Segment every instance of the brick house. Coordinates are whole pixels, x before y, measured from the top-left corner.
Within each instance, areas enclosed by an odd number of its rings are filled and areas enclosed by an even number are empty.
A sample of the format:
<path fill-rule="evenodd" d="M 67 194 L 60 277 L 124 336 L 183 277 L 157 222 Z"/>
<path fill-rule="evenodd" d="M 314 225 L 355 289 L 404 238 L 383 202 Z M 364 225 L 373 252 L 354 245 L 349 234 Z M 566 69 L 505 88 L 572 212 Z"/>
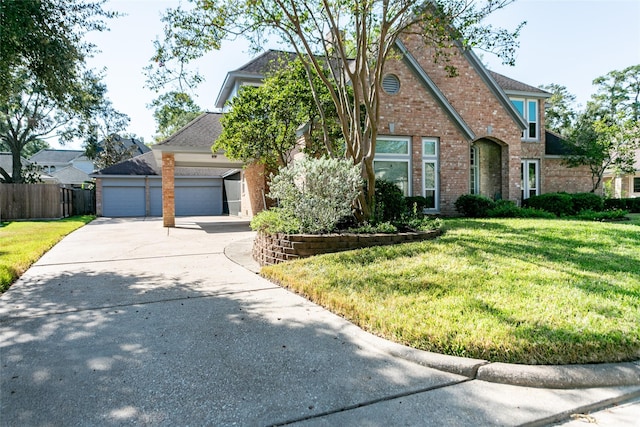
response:
<path fill-rule="evenodd" d="M 620 176 L 615 174 L 610 170 L 605 171 L 603 178 L 604 182 L 610 184 L 611 196 L 615 198 L 635 198 L 640 197 L 640 149 L 635 151 L 634 160 L 634 173 L 632 173 Z"/>
<path fill-rule="evenodd" d="M 536 194 L 559 191 L 582 192 L 590 190 L 590 175 L 586 168 L 568 168 L 561 164 L 563 153 L 558 144 L 546 144 L 548 134 L 544 129 L 544 104 L 550 93 L 487 70 L 472 51 L 458 50 L 448 64 L 456 67 L 458 75 L 451 78 L 442 63 L 434 63 L 434 50 L 425 45 L 418 36 L 407 36 L 395 43 L 400 56 L 388 60 L 382 84 L 383 88 L 378 137 L 374 162 L 377 177 L 395 182 L 406 195 L 425 196 L 430 202 L 430 212 L 455 215 L 454 201 L 463 194 L 481 194 L 494 199 L 508 199 L 520 204 L 522 200 Z M 223 108 L 243 85 L 259 85 L 275 59 L 288 58 L 293 54 L 271 50 L 228 74 L 216 101 L 216 107 Z"/>
<path fill-rule="evenodd" d="M 555 191 L 585 192 L 590 190 L 590 173 L 586 167 L 568 168 L 562 164 L 563 152 L 559 144 L 546 143 L 554 137 L 544 130 L 544 103 L 552 95 L 534 87 L 487 70 L 472 51 L 458 49 L 447 64 L 457 68 L 457 76 L 451 78 L 443 64 L 434 62 L 435 50 L 425 45 L 418 36 L 407 35 L 396 42 L 397 55 L 387 61 L 382 84 L 383 88 L 378 137 L 374 162 L 377 177 L 395 182 L 407 196 L 425 196 L 430 202 L 428 212 L 455 216 L 454 202 L 463 194 L 482 194 L 494 199 L 508 199 L 518 203 L 533 195 Z M 210 163 L 212 167 L 238 167 L 227 163 L 222 152 L 212 155 L 204 146 L 185 154 L 183 149 L 162 143 L 153 147 L 158 164 L 162 164 L 163 196 L 163 216 L 168 227 L 173 225 L 175 213 L 173 205 L 173 168 L 181 166 L 203 166 Z M 223 109 L 243 85 L 259 86 L 269 70 L 277 60 L 294 58 L 292 53 L 270 50 L 228 74 L 216 100 L 216 107 Z M 251 216 L 264 207 L 265 173 L 253 165 L 241 172 L 242 204 L 240 215 Z M 212 144 L 215 135 L 208 135 Z"/>

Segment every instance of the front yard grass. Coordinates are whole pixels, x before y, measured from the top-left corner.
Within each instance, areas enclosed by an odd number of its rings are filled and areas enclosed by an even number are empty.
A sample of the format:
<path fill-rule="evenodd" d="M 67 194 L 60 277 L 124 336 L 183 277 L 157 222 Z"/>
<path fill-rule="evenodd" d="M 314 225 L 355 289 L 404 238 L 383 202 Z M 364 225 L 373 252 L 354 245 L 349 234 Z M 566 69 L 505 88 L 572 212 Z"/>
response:
<path fill-rule="evenodd" d="M 264 276 L 303 295 L 373 333 L 391 340 L 423 350 L 500 362 L 535 364 L 561 364 L 630 361 L 640 359 L 640 215 L 630 221 L 606 223 L 568 220 L 501 219 L 450 219 L 445 221 L 445 234 L 437 240 L 383 247 L 377 247 L 315 257 L 263 268 Z"/>
<path fill-rule="evenodd" d="M 15 280 L 45 253 L 65 236 L 94 219 L 94 216 L 77 216 L 58 220 L 26 221 L 3 223 L 0 229 L 0 293 L 5 292 Z"/>

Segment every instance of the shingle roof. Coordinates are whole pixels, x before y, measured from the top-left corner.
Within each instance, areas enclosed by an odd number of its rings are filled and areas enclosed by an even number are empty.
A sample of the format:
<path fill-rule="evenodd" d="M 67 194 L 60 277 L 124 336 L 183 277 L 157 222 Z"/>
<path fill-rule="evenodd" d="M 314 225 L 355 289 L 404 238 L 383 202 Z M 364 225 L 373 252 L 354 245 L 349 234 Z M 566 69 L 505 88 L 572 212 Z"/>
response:
<path fill-rule="evenodd" d="M 51 176 L 55 178 L 62 184 L 81 184 L 86 181 L 91 181 L 90 175 L 85 172 L 73 166 L 69 166 L 58 170 L 55 172 L 51 173 Z"/>
<path fill-rule="evenodd" d="M 563 138 L 559 135 L 553 132 L 546 130 L 545 133 L 545 155 L 559 155 L 563 156 L 566 155 L 571 154 L 571 150 L 563 143 Z"/>
<path fill-rule="evenodd" d="M 506 92 L 512 91 L 519 92 L 523 92 L 543 95 L 546 96 L 550 96 L 551 94 L 543 90 L 533 86 L 526 84 L 505 76 L 494 71 L 488 70 L 491 75 L 499 86 Z"/>
<path fill-rule="evenodd" d="M 60 164 L 69 163 L 73 160 L 85 154 L 83 150 L 69 150 L 47 149 L 43 149 L 30 157 L 29 160 L 41 164 L 45 164 L 56 163 Z"/>
<path fill-rule="evenodd" d="M 259 77 L 264 77 L 264 75 L 271 71 L 278 70 L 281 66 L 281 61 L 285 63 L 285 64 L 292 61 L 297 57 L 296 53 L 276 50 L 271 49 L 267 51 L 255 58 L 231 73 L 254 74 Z"/>
<path fill-rule="evenodd" d="M 161 176 L 161 169 L 158 165 L 152 152 L 148 152 L 104 169 L 97 172 L 93 175 L 152 176 Z M 190 168 L 179 167 L 175 169 L 175 176 L 205 176 L 209 177 L 214 176 L 225 176 L 233 169 L 223 168 Z"/>
<path fill-rule="evenodd" d="M 210 148 L 222 132 L 222 127 L 220 121 L 222 114 L 218 113 L 207 112 L 200 115 L 177 132 L 158 144 L 157 146 L 185 147 L 198 148 Z"/>
<path fill-rule="evenodd" d="M 13 167 L 12 153 L 8 152 L 0 152 L 0 166 L 12 177 Z M 23 167 L 32 163 L 28 160 L 21 157 L 21 162 Z"/>

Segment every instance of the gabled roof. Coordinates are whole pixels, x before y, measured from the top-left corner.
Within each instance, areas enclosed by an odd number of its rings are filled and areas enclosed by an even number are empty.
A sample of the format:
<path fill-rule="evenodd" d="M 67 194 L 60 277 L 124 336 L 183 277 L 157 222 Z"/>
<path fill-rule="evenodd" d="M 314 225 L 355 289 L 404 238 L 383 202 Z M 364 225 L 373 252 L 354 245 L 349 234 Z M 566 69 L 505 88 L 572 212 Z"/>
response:
<path fill-rule="evenodd" d="M 222 126 L 219 119 L 224 115 L 220 113 L 204 112 L 168 138 L 153 146 L 162 150 L 163 147 L 195 148 L 199 149 L 206 148 L 208 151 L 222 132 Z"/>
<path fill-rule="evenodd" d="M 80 157 L 84 155 L 84 150 L 70 150 L 48 149 L 43 149 L 33 155 L 29 159 L 30 161 L 38 163 L 42 165 L 55 164 L 64 164 L 71 163 L 75 159 Z"/>
<path fill-rule="evenodd" d="M 55 178 L 62 184 L 81 184 L 91 179 L 89 175 L 85 172 L 73 166 L 69 166 L 58 170 L 55 172 L 51 173 L 51 176 Z"/>
<path fill-rule="evenodd" d="M 223 108 L 231 95 L 238 81 L 253 82 L 261 82 L 268 73 L 276 70 L 281 67 L 283 63 L 294 61 L 297 55 L 296 53 L 270 49 L 250 61 L 241 67 L 228 73 L 224 81 L 215 103 L 216 108 Z"/>
<path fill-rule="evenodd" d="M 141 141 L 137 139 L 133 138 L 123 138 L 117 134 L 113 134 L 112 137 L 115 141 L 122 143 L 125 148 L 128 149 L 135 146 L 133 153 L 135 157 L 135 155 L 143 154 L 152 150 Z M 103 147 L 104 141 L 103 139 L 98 145 L 99 148 Z"/>
<path fill-rule="evenodd" d="M 149 152 L 111 166 L 110 166 L 91 175 L 97 177 L 112 176 L 161 176 L 161 169 L 158 165 L 152 152 Z M 175 169 L 175 177 L 224 177 L 232 173 L 237 171 L 237 169 L 221 168 L 190 168 L 179 167 Z"/>
<path fill-rule="evenodd" d="M 552 94 L 541 89 L 518 81 L 493 71 L 487 70 L 499 86 L 508 94 L 515 94 L 530 95 L 538 97 L 547 98 L 551 96 Z"/>

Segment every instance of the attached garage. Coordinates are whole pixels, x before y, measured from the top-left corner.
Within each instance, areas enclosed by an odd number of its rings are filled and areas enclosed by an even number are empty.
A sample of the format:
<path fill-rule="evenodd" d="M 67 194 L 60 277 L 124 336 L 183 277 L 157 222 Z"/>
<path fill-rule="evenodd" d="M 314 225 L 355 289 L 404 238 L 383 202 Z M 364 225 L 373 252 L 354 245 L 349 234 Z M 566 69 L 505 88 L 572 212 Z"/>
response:
<path fill-rule="evenodd" d="M 98 215 L 113 217 L 129 217 L 162 216 L 162 181 L 151 153 L 147 153 L 101 171 L 93 175 L 96 179 Z M 223 199 L 223 177 L 230 173 L 237 174 L 237 170 L 209 168 L 179 168 L 176 172 L 180 174 L 175 177 L 175 208 L 177 216 L 202 216 L 221 215 L 228 210 Z"/>

